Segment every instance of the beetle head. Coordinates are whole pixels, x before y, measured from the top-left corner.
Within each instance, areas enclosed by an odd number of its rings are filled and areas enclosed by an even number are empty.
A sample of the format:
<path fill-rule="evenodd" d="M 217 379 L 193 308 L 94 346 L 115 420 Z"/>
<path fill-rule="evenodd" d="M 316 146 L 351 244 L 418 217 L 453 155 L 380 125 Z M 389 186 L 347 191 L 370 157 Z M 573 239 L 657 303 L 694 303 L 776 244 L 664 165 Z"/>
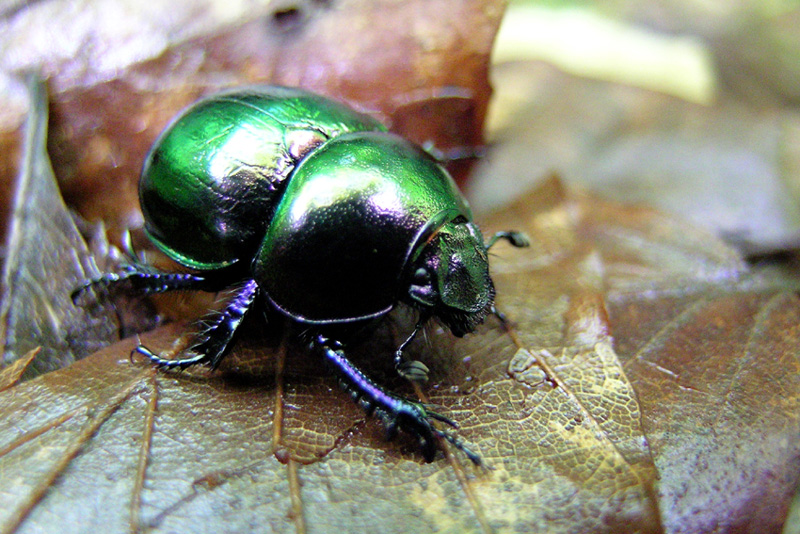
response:
<path fill-rule="evenodd" d="M 458 337 L 471 332 L 482 322 L 493 306 L 495 293 L 493 282 L 490 277 L 487 252 L 481 233 L 474 224 L 461 217 L 447 223 L 431 236 L 410 268 L 408 291 L 411 302 L 439 319 Z"/>

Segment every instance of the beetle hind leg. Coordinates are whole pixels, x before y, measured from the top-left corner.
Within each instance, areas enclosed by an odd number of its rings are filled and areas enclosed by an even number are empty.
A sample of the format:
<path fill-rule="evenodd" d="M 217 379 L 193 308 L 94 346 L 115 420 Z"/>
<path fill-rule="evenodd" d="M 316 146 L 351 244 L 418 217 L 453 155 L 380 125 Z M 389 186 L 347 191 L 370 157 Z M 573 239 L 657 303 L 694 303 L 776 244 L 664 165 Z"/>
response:
<path fill-rule="evenodd" d="M 342 386 L 364 410 L 368 414 L 375 413 L 381 420 L 386 430 L 387 438 L 391 439 L 400 429 L 417 438 L 423 456 L 427 462 L 433 461 L 438 447 L 438 439 L 444 439 L 463 452 L 474 465 L 481 466 L 482 462 L 480 456 L 469 449 L 456 437 L 434 427 L 431 420 L 437 420 L 456 428 L 456 424 L 448 418 L 429 410 L 421 403 L 411 401 L 385 391 L 351 363 L 345 354 L 341 344 L 319 335 L 314 341 L 314 345 L 321 350 L 326 360 L 333 368 Z"/>
<path fill-rule="evenodd" d="M 71 299 L 76 304 L 81 304 L 90 289 L 100 289 L 106 291 L 129 290 L 141 295 L 148 295 L 176 290 L 209 290 L 210 286 L 209 282 L 205 277 L 191 273 L 171 273 L 162 271 L 140 264 L 126 265 L 119 273 L 107 273 L 98 278 L 86 281 L 72 292 Z"/>
<path fill-rule="evenodd" d="M 135 348 L 134 352 L 144 355 L 151 362 L 159 367 L 173 369 L 183 369 L 200 364 L 206 364 L 215 369 L 227 353 L 238 329 L 251 307 L 259 290 L 255 280 L 248 280 L 244 285 L 237 289 L 229 299 L 222 311 L 209 316 L 205 322 L 205 325 L 197 335 L 194 342 L 186 349 L 194 355 L 189 357 L 173 359 L 164 357 L 151 351 L 142 345 Z"/>

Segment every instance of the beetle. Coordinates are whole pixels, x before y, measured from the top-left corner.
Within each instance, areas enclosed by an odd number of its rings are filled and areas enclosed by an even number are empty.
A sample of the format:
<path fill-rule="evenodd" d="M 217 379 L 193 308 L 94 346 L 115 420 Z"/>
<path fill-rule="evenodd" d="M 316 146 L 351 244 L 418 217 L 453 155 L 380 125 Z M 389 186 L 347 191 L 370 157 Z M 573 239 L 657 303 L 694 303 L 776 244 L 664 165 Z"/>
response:
<path fill-rule="evenodd" d="M 360 370 L 347 358 L 346 343 L 353 335 L 365 335 L 399 303 L 410 305 L 419 314 L 415 328 L 395 352 L 394 363 L 400 375 L 412 380 L 426 379 L 427 368 L 421 362 L 407 361 L 402 351 L 431 318 L 435 318 L 458 337 L 470 333 L 491 313 L 504 320 L 494 306 L 495 289 L 489 273 L 488 250 L 501 238 L 520 248 L 529 245 L 527 238 L 517 231 L 499 232 L 485 242 L 466 200 L 440 163 L 418 146 L 388 131 L 379 121 L 339 103 L 301 89 L 273 86 L 257 86 L 227 90 L 202 99 L 177 116 L 158 138 L 144 161 L 139 190 L 145 233 L 158 249 L 189 271 L 168 273 L 138 262 L 84 283 L 72 293 L 74 302 L 91 286 L 110 290 L 124 286 L 145 295 L 175 290 L 220 291 L 233 288 L 220 311 L 208 316 L 182 358 L 167 358 L 140 345 L 134 350 L 161 368 L 182 369 L 202 363 L 215 369 L 228 352 L 243 320 L 255 307 L 264 306 L 304 332 L 313 348 L 322 354 L 343 386 L 368 414 L 377 414 L 391 438 L 399 429 L 416 437 L 426 462 L 434 460 L 439 437 L 447 440 L 480 466 L 481 458 L 449 433 L 436 429 L 434 419 L 456 428 L 455 422 L 419 403 L 388 392 Z"/>

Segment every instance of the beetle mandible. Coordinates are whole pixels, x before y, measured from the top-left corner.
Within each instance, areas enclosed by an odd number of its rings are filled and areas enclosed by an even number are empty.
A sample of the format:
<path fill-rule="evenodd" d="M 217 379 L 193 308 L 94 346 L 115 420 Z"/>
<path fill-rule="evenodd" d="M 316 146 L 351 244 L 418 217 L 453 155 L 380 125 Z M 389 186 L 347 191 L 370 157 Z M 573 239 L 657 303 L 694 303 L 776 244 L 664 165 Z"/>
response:
<path fill-rule="evenodd" d="M 402 351 L 431 317 L 437 319 L 458 337 L 474 331 L 490 312 L 503 319 L 494 306 L 495 289 L 489 273 L 488 249 L 501 238 L 520 248 L 530 244 L 521 232 L 498 232 L 485 243 L 468 205 L 447 172 L 425 150 L 390 132 L 376 120 L 321 96 L 295 88 L 265 86 L 233 89 L 201 100 L 180 114 L 157 139 L 144 163 L 139 189 L 146 233 L 158 249 L 190 271 L 181 273 L 165 272 L 137 263 L 85 283 L 72 294 L 75 301 L 90 286 L 112 289 L 123 284 L 143 294 L 189 289 L 213 292 L 234 288 L 220 312 L 209 317 L 182 359 L 170 359 L 140 346 L 134 349 L 159 367 L 181 369 L 203 363 L 215 369 L 230 349 L 241 322 L 261 302 L 310 334 L 311 344 L 331 366 L 343 386 L 364 409 L 379 416 L 390 438 L 400 429 L 416 437 L 426 462 L 434 460 L 438 437 L 448 440 L 479 466 L 481 459 L 453 436 L 434 427 L 432 419 L 457 427 L 451 420 L 415 402 L 385 391 L 349 361 L 345 349 L 346 333 L 374 325 L 402 301 L 418 311 L 417 325 L 393 356 L 397 370 L 408 379 L 425 378 L 426 368 L 419 362 L 406 361 Z"/>

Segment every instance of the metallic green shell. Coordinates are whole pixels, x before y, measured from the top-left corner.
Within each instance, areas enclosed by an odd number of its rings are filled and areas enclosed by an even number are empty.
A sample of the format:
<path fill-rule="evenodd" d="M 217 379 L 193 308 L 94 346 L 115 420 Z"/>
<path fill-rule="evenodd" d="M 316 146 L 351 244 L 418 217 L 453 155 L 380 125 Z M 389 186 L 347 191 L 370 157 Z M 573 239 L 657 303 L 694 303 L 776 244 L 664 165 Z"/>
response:
<path fill-rule="evenodd" d="M 385 130 L 379 122 L 333 101 L 298 89 L 267 86 L 242 89 L 221 93 L 200 101 L 180 115 L 160 136 L 145 162 L 139 189 L 146 231 L 160 249 L 177 262 L 198 270 L 219 269 L 240 261 L 249 263 L 260 245 L 269 225 L 275 207 L 280 199 L 292 173 L 300 161 L 327 140 L 348 132 Z"/>
<path fill-rule="evenodd" d="M 346 322 L 382 315 L 407 294 L 402 282 L 408 262 L 435 232 L 455 219 L 466 225 L 472 218 L 471 211 L 451 178 L 427 153 L 397 135 L 375 132 L 346 133 L 331 140 L 307 156 L 297 167 L 275 212 L 253 266 L 253 276 L 276 307 L 297 320 L 313 323 Z"/>

